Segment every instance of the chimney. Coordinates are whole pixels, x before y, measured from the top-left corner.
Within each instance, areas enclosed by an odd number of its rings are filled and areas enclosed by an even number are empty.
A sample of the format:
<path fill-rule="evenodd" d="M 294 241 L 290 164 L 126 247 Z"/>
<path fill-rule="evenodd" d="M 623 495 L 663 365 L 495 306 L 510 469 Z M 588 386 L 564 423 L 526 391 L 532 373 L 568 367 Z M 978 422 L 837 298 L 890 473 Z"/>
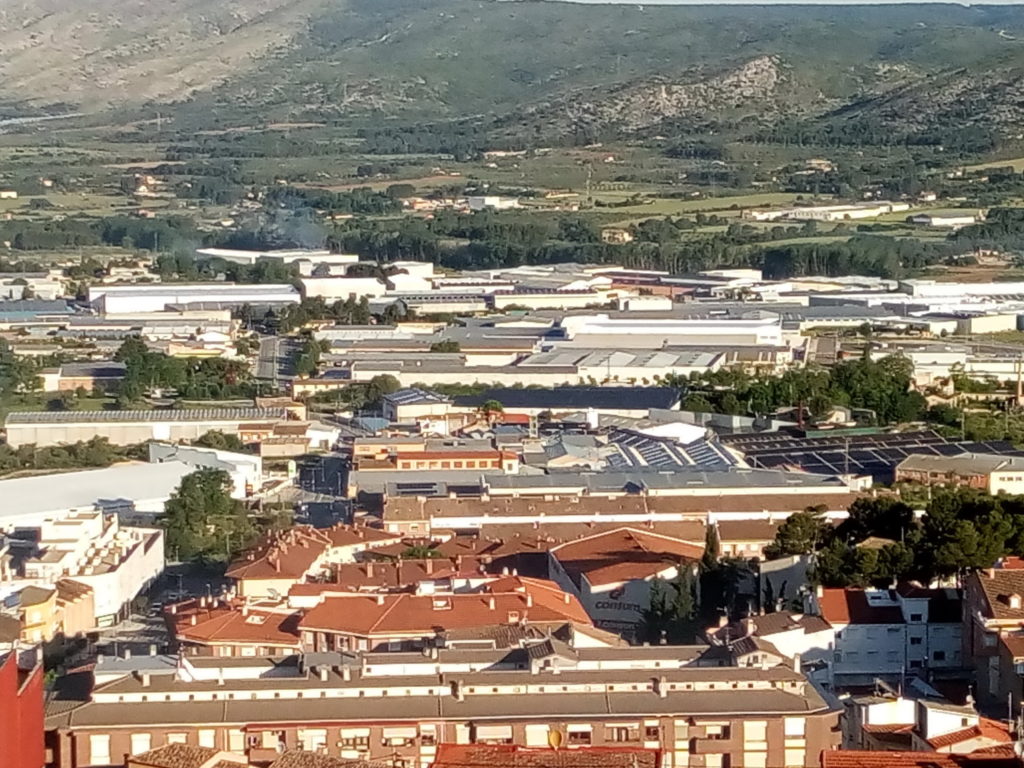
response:
<path fill-rule="evenodd" d="M 798 673 L 802 672 L 802 659 L 801 654 L 798 653 L 793 656 L 793 667 L 794 671 Z"/>
<path fill-rule="evenodd" d="M 380 606 L 384 605 L 385 600 L 383 594 L 378 594 L 376 597 L 376 603 L 379 607 Z"/>
<path fill-rule="evenodd" d="M 195 614 L 190 615 L 190 625 L 194 627 L 197 623 L 197 618 Z"/>
<path fill-rule="evenodd" d="M 207 607 L 207 598 L 205 595 L 200 598 L 200 607 L 205 608 Z"/>
<path fill-rule="evenodd" d="M 170 612 L 173 616 L 177 614 L 177 604 L 175 603 L 170 606 Z"/>
<path fill-rule="evenodd" d="M 329 669 L 325 666 L 321 666 L 319 669 L 319 678 L 322 682 L 326 682 L 328 679 Z"/>
<path fill-rule="evenodd" d="M 433 560 L 428 557 L 425 564 L 425 568 L 427 575 L 432 574 L 433 570 Z"/>
<path fill-rule="evenodd" d="M 453 695 L 457 701 L 461 702 L 465 700 L 465 696 L 463 688 L 464 686 L 464 681 L 460 679 L 453 682 L 452 687 Z"/>
<path fill-rule="evenodd" d="M 243 618 L 248 617 L 249 613 L 249 608 L 247 600 L 242 606 L 241 611 Z"/>
<path fill-rule="evenodd" d="M 1016 593 L 1012 593 L 1007 597 L 1009 608 L 1016 610 L 1020 610 L 1022 603 L 1022 599 L 1020 595 Z"/>
<path fill-rule="evenodd" d="M 366 569 L 366 574 L 368 578 L 373 578 L 373 563 L 368 561 Z"/>
<path fill-rule="evenodd" d="M 342 666 L 342 679 L 347 682 L 351 680 L 351 669 L 347 666 Z"/>
<path fill-rule="evenodd" d="M 150 687 L 150 675 L 147 673 L 143 673 L 141 676 L 141 681 L 142 687 Z"/>
<path fill-rule="evenodd" d="M 571 598 L 570 594 L 566 592 L 567 593 L 563 593 L 563 597 L 565 605 L 569 605 L 571 602 Z"/>
<path fill-rule="evenodd" d="M 986 570 L 988 578 L 993 579 L 995 578 L 995 568 L 990 568 Z"/>
<path fill-rule="evenodd" d="M 493 595 L 488 598 L 488 605 L 489 609 L 493 611 L 496 607 L 496 601 Z"/>
<path fill-rule="evenodd" d="M 501 575 L 504 576 L 509 576 L 509 570 L 507 566 L 506 566 L 501 569 Z"/>
<path fill-rule="evenodd" d="M 533 606 L 533 597 L 532 593 L 527 593 L 526 600 L 526 604 L 527 608 L 532 608 Z"/>
<path fill-rule="evenodd" d="M 659 697 L 663 699 L 667 697 L 668 689 L 667 682 L 667 678 L 664 676 L 662 676 L 657 679 L 655 687 L 657 693 Z"/>
<path fill-rule="evenodd" d="M 131 648 L 127 647 L 124 650 L 124 659 L 128 660 L 131 659 L 132 654 L 130 649 Z"/>
<path fill-rule="evenodd" d="M 150 644 L 149 647 L 149 655 L 152 656 L 156 656 L 158 651 L 158 647 L 157 644 Z"/>

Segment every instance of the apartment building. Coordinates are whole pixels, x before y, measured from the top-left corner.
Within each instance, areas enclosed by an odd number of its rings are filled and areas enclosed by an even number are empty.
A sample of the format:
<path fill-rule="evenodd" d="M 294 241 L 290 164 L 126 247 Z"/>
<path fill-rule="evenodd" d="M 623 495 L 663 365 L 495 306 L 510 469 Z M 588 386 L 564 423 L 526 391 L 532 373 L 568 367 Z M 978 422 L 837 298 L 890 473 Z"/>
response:
<path fill-rule="evenodd" d="M 570 624 L 590 626 L 592 622 L 578 599 L 550 581 L 510 576 L 485 582 L 476 590 L 469 592 L 437 592 L 425 594 L 327 595 L 313 608 L 305 612 L 298 624 L 304 648 L 311 651 L 383 651 L 420 650 L 443 641 L 447 632 L 479 632 L 481 639 L 490 633 L 526 625 L 542 631 Z"/>
<path fill-rule="evenodd" d="M 496 526 L 540 526 L 563 523 L 641 525 L 693 521 L 756 520 L 779 521 L 811 505 L 826 504 L 830 518 L 845 518 L 848 505 L 860 495 L 835 478 L 774 470 L 736 469 L 707 470 L 681 468 L 670 473 L 651 470 L 593 472 L 571 471 L 542 475 L 492 475 L 470 478 L 458 485 L 458 493 L 437 482 L 414 484 L 404 476 L 387 485 L 383 500 L 382 518 L 385 530 L 412 536 L 429 536 L 432 529 L 485 532 Z M 449 477 L 453 487 L 461 481 Z"/>
<path fill-rule="evenodd" d="M 1024 457 L 993 454 L 979 454 L 966 453 L 954 456 L 924 455 L 910 455 L 896 466 L 895 482 L 913 482 L 925 485 L 937 485 L 973 488 L 991 494 L 1005 493 L 1015 495 L 1024 492 Z"/>
<path fill-rule="evenodd" d="M 437 650 L 436 654 L 313 654 L 285 659 L 184 659 L 167 675 L 129 675 L 95 688 L 89 700 L 56 709 L 46 721 L 56 768 L 107 768 L 121 763 L 124 756 L 174 742 L 226 750 L 268 764 L 288 749 L 301 748 L 340 758 L 399 759 L 409 766 L 429 766 L 448 745 L 563 748 L 626 747 L 660 750 L 664 768 L 730 766 L 811 768 L 818 765 L 823 752 L 838 746 L 838 712 L 803 676 L 787 665 L 723 666 L 720 657 L 707 658 L 708 647 L 575 648 L 547 638 L 512 651 Z"/>
<path fill-rule="evenodd" d="M 0 709 L 0 760 L 5 768 L 41 768 L 46 760 L 44 744 L 44 694 L 43 669 L 41 655 L 34 650 L 20 653 L 13 651 L 0 655 Z"/>
<path fill-rule="evenodd" d="M 93 612 L 91 627 L 82 626 L 85 619 L 78 609 L 70 619 L 66 630 L 76 631 L 112 623 L 125 612 L 132 599 L 152 583 L 164 569 L 164 533 L 157 529 L 122 527 L 117 516 L 98 509 L 79 509 L 39 523 L 35 539 L 14 541 L 12 545 L 22 549 L 21 572 L 7 581 L 0 581 L 0 593 L 20 592 L 24 599 L 28 589 L 53 591 L 53 604 L 45 610 L 53 616 L 54 625 L 41 633 L 49 640 L 60 627 L 57 611 L 58 587 L 64 580 L 73 579 L 75 586 L 64 584 L 62 602 L 66 605 L 90 605 Z M 91 598 L 86 598 L 83 589 L 92 592 Z"/>
<path fill-rule="evenodd" d="M 1015 709 L 1024 701 L 1024 566 L 1019 559 L 1012 558 L 995 568 L 968 574 L 964 581 L 963 615 L 963 654 L 966 665 L 973 670 L 977 699 L 983 704 L 1005 704 L 1009 701 Z"/>
<path fill-rule="evenodd" d="M 810 612 L 820 616 L 831 628 L 834 634 L 831 674 L 835 686 L 871 684 L 877 679 L 899 680 L 904 676 L 939 670 L 961 670 L 964 666 L 960 593 L 954 589 L 927 589 L 911 585 L 901 585 L 894 589 L 818 589 L 808 600 Z"/>

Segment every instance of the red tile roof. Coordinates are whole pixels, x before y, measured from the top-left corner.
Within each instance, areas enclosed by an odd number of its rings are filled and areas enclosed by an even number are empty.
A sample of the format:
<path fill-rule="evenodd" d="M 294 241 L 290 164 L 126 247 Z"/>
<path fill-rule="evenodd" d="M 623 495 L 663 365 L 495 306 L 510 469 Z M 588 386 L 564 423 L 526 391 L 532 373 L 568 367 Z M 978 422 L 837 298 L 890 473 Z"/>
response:
<path fill-rule="evenodd" d="M 250 608 L 246 609 L 239 603 L 216 601 L 210 606 L 202 606 L 198 599 L 172 606 L 165 614 L 176 638 L 181 641 L 203 644 L 255 644 L 291 648 L 299 648 L 298 614 Z"/>
<path fill-rule="evenodd" d="M 417 595 L 408 593 L 368 596 L 328 596 L 299 621 L 300 629 L 310 629 L 366 637 L 429 634 L 441 629 L 456 629 L 490 626 L 528 621 L 533 624 L 573 622 L 590 625 L 591 621 L 577 599 L 560 590 L 553 582 L 515 577 L 505 577 L 488 584 L 482 592 L 432 595 Z"/>
<path fill-rule="evenodd" d="M 863 589 L 828 588 L 823 590 L 823 596 L 818 600 L 822 617 L 832 625 L 859 624 L 897 624 L 905 622 L 899 606 L 871 606 Z"/>
<path fill-rule="evenodd" d="M 227 577 L 238 579 L 301 579 L 326 550 L 333 547 L 355 547 L 365 544 L 367 548 L 381 542 L 398 541 L 400 537 L 376 529 L 360 526 L 337 525 L 326 529 L 317 529 L 307 525 L 270 533 L 241 557 L 229 566 L 226 572 Z"/>
<path fill-rule="evenodd" d="M 838 750 L 823 752 L 821 758 L 822 768 L 1020 768 L 1021 762 L 1016 758 L 1008 759 L 1000 756 L 964 755 L 930 752 Z"/>
<path fill-rule="evenodd" d="M 461 564 L 446 558 L 429 558 L 427 559 L 387 561 L 373 561 L 332 565 L 331 579 L 315 583 L 300 583 L 291 587 L 288 595 L 311 595 L 349 592 L 361 589 L 386 590 L 411 589 L 422 581 L 443 580 L 458 576 L 480 576 L 480 569 L 474 559 Z"/>
<path fill-rule="evenodd" d="M 431 768 L 655 768 L 658 764 L 658 751 L 627 747 L 589 747 L 568 749 L 530 748 L 512 745 L 468 745 L 442 744 Z"/>
<path fill-rule="evenodd" d="M 991 740 L 1000 744 L 1011 743 L 1013 739 L 1007 726 L 1002 722 L 988 718 L 981 718 L 978 725 L 941 735 L 928 740 L 929 745 L 938 750 L 968 741 L 981 738 Z"/>
<path fill-rule="evenodd" d="M 582 575 L 593 585 L 616 584 L 639 579 L 649 579 L 679 563 L 699 560 L 703 554 L 703 547 L 687 542 L 635 528 L 625 527 L 597 534 L 551 549 L 552 554 L 576 583 Z"/>

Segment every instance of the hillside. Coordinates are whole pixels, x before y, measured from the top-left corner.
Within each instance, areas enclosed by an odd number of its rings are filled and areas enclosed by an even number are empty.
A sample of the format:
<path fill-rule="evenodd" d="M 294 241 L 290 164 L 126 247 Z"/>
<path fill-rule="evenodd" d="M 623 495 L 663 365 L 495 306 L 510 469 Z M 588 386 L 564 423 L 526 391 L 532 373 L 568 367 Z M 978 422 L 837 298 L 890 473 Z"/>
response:
<path fill-rule="evenodd" d="M 1011 7 L 967 8 L 958 6 L 784 7 L 613 6 L 483 0 L 167 0 L 158 4 L 144 0 L 24 0 L 0 12 L 0 102 L 8 113 L 61 106 L 85 112 L 170 102 L 195 119 L 225 122 L 300 119 L 364 120 L 382 115 L 434 120 L 483 115 L 500 118 L 511 129 L 652 129 L 664 120 L 715 124 L 718 120 L 771 122 L 778 119 L 861 120 L 912 131 L 950 123 L 992 122 L 1008 130 L 1021 118 L 1018 65 L 1024 58 L 1024 9 Z"/>

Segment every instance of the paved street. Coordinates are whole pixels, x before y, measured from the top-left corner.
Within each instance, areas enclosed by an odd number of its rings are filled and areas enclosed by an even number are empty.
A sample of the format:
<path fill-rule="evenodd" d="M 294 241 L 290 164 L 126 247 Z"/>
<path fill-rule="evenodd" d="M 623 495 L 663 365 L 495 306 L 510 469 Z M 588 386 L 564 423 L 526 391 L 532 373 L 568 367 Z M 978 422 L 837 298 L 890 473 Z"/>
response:
<path fill-rule="evenodd" d="M 279 386 L 281 381 L 288 380 L 294 376 L 292 365 L 294 354 L 297 350 L 294 340 L 283 337 L 272 336 L 260 339 L 260 349 L 255 372 L 256 378 L 262 381 L 271 382 L 275 387 Z"/>

